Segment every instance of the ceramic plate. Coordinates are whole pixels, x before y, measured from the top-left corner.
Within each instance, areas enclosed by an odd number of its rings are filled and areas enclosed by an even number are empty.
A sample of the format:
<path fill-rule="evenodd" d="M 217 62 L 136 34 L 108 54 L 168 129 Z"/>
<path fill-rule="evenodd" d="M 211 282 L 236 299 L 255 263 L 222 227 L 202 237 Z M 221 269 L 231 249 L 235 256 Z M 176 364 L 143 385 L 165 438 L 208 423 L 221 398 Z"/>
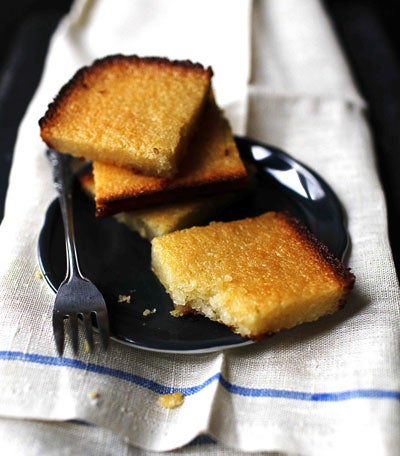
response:
<path fill-rule="evenodd" d="M 94 204 L 77 187 L 74 196 L 75 229 L 82 272 L 97 285 L 104 295 L 108 308 L 113 339 L 139 348 L 163 352 L 200 353 L 242 346 L 251 342 L 233 333 L 224 326 L 199 316 L 189 316 L 177 318 L 171 316 L 172 303 L 164 289 L 150 269 L 150 243 L 113 218 L 94 218 Z M 345 252 L 348 240 L 341 206 L 333 191 L 316 172 L 305 166 L 286 153 L 274 147 L 243 137 L 235 137 L 242 158 L 256 169 L 254 189 L 240 199 L 238 203 L 219 215 L 218 220 L 228 220 L 257 215 L 270 210 L 288 210 L 304 221 L 313 233 L 327 244 L 332 253 L 341 258 Z M 39 238 L 38 247 L 39 262 L 44 278 L 55 292 L 65 275 L 65 256 L 63 226 L 57 198 L 49 206 Z M 145 309 L 156 311 L 147 316 L 142 316 Z"/>

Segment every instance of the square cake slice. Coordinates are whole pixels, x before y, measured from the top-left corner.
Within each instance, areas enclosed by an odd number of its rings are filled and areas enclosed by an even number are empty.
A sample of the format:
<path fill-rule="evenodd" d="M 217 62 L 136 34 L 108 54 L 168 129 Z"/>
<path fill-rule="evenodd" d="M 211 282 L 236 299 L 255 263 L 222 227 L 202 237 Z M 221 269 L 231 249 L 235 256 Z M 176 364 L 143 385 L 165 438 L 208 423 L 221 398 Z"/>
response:
<path fill-rule="evenodd" d="M 326 246 L 322 243 L 296 218 L 285 212 L 268 212 L 259 216 L 230 222 L 214 222 L 204 227 L 193 227 L 152 239 L 152 268 L 174 303 L 174 315 L 184 315 L 188 313 L 197 313 L 224 324 L 243 337 L 257 339 L 333 313 L 341 307 L 353 285 L 355 277 L 341 261 L 330 254 Z"/>
<path fill-rule="evenodd" d="M 202 111 L 210 89 L 212 74 L 211 67 L 205 68 L 200 64 L 189 61 L 172 61 L 165 58 L 153 57 L 126 56 L 117 54 L 108 56 L 94 61 L 91 65 L 81 68 L 60 90 L 39 122 L 41 139 L 50 147 L 64 153 L 135 169 L 145 174 L 170 177 L 176 174 L 188 142 L 195 129 L 199 117 Z"/>
<path fill-rule="evenodd" d="M 129 169 L 107 164 L 97 161 L 93 162 L 93 169 L 95 184 L 96 216 L 103 216 L 138 209 L 143 207 L 214 194 L 243 188 L 248 182 L 248 173 L 239 153 L 228 121 L 211 96 L 199 121 L 198 129 L 189 144 L 179 172 L 173 179 L 158 177 L 146 176 Z"/>

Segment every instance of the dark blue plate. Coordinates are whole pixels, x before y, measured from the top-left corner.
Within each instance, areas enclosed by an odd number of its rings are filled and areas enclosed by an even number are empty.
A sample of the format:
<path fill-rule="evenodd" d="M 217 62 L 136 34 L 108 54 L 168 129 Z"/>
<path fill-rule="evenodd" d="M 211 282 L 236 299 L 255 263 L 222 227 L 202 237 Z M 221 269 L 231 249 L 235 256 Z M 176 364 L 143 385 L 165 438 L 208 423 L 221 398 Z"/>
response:
<path fill-rule="evenodd" d="M 177 318 L 171 316 L 172 302 L 150 268 L 150 243 L 113 218 L 95 218 L 94 213 L 94 204 L 77 188 L 74 195 L 75 229 L 82 272 L 91 279 L 103 293 L 108 307 L 112 337 L 117 341 L 148 350 L 185 353 L 200 353 L 245 345 L 252 342 L 232 333 L 227 327 L 200 316 L 189 316 Z M 288 210 L 303 221 L 318 238 L 327 244 L 332 253 L 341 258 L 346 250 L 348 238 L 341 206 L 333 191 L 319 175 L 284 152 L 274 147 L 257 142 L 249 138 L 235 137 L 242 159 L 255 167 L 254 188 L 240 198 L 237 204 L 220 214 L 218 220 L 229 220 L 258 215 L 269 210 Z M 65 275 L 65 255 L 63 226 L 58 202 L 56 198 L 48 208 L 38 242 L 38 253 L 41 270 L 49 286 L 56 292 Z M 157 310 L 148 316 L 143 316 L 144 309 Z M 124 301 L 123 296 L 129 296 L 130 302 Z"/>

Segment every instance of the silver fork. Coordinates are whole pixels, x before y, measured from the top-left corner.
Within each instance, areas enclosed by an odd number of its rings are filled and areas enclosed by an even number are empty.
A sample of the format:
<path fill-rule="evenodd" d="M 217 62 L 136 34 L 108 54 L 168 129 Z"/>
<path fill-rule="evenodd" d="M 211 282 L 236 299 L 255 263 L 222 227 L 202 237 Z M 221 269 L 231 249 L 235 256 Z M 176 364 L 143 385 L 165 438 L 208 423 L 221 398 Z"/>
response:
<path fill-rule="evenodd" d="M 65 338 L 64 323 L 68 320 L 74 354 L 78 353 L 78 319 L 82 319 L 89 350 L 93 351 L 94 343 L 92 321 L 97 320 L 97 325 L 103 349 L 107 349 L 109 338 L 109 325 L 107 308 L 103 296 L 94 284 L 81 273 L 78 258 L 75 239 L 73 216 L 72 195 L 73 173 L 71 169 L 72 156 L 66 154 L 62 154 L 52 149 L 48 149 L 47 155 L 53 167 L 53 177 L 56 189 L 58 193 L 64 228 L 67 264 L 67 270 L 65 278 L 59 287 L 56 295 L 53 312 L 53 332 L 59 357 L 63 355 Z"/>

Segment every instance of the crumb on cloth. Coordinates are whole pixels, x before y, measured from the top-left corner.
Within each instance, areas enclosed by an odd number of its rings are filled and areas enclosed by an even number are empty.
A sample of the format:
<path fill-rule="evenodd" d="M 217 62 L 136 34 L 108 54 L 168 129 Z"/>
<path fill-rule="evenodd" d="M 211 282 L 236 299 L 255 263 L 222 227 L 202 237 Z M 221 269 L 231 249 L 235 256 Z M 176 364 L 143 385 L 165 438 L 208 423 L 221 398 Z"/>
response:
<path fill-rule="evenodd" d="M 100 394 L 98 391 L 94 390 L 88 393 L 88 397 L 91 399 L 95 399 L 99 398 Z"/>
<path fill-rule="evenodd" d="M 100 395 L 99 391 L 95 390 L 91 390 L 93 391 L 88 392 L 87 396 L 93 406 L 97 406 L 99 405 Z"/>
<path fill-rule="evenodd" d="M 160 395 L 159 398 L 159 404 L 163 407 L 168 409 L 172 409 L 181 406 L 184 400 L 184 395 L 180 392 L 177 392 L 168 394 Z"/>
<path fill-rule="evenodd" d="M 42 273 L 38 270 L 36 270 L 35 273 L 35 275 L 37 278 L 42 280 L 43 278 L 43 277 Z"/>

